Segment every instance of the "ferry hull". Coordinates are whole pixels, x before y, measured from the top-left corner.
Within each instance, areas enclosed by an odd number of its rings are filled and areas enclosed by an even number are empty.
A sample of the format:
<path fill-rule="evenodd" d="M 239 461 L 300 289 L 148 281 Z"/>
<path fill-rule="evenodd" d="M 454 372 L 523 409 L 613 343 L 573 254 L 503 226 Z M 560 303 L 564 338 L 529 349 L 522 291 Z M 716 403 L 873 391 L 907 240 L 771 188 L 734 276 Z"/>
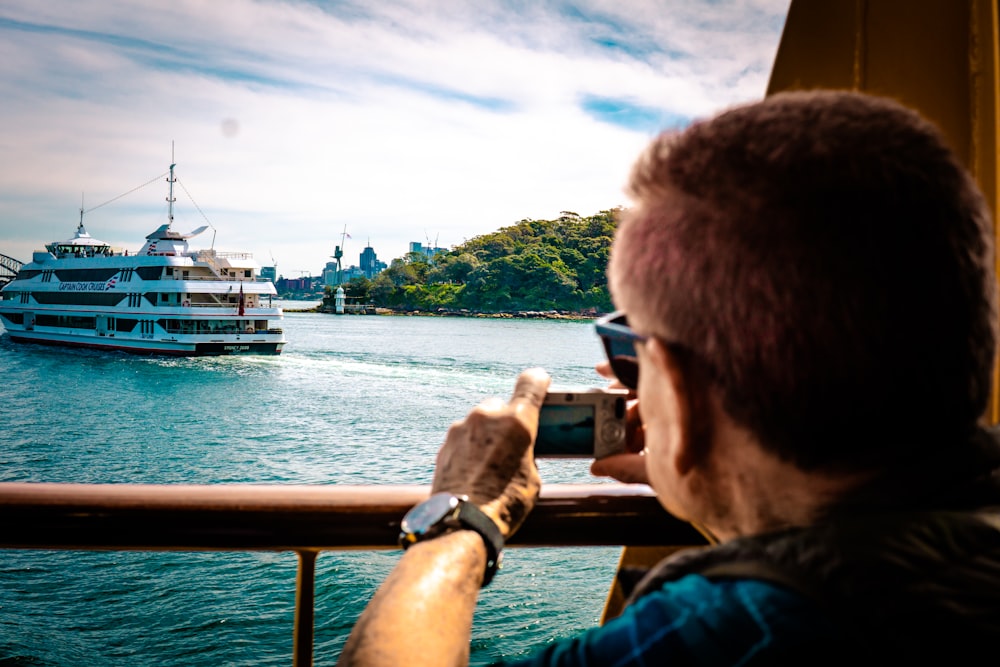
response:
<path fill-rule="evenodd" d="M 9 332 L 11 340 L 18 343 L 124 352 L 141 355 L 195 356 L 254 355 L 259 356 L 280 355 L 284 342 L 241 341 L 197 343 L 181 343 L 170 341 L 133 341 L 119 340 L 115 342 L 41 335 L 37 334 L 27 335 L 23 333 Z"/>
<path fill-rule="evenodd" d="M 275 355 L 280 354 L 281 350 L 278 343 L 271 343 L 257 342 L 243 343 L 237 342 L 235 343 L 201 343 L 196 345 L 195 356 L 207 356 L 230 355 L 248 354 L 253 355 Z"/>

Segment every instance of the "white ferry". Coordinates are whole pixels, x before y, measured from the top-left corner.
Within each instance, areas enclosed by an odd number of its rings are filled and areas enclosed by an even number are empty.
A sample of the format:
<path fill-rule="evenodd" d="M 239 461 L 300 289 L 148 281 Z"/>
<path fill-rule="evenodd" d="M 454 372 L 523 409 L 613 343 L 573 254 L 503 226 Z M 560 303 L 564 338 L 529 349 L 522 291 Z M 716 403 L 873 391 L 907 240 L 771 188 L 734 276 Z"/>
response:
<path fill-rule="evenodd" d="M 168 222 L 147 236 L 138 253 L 119 250 L 91 237 L 83 226 L 83 209 L 75 235 L 70 240 L 46 244 L 46 250 L 34 252 L 32 261 L 22 266 L 14 279 L 0 291 L 0 320 L 13 341 L 127 351 L 132 353 L 189 356 L 242 354 L 279 355 L 285 342 L 281 327 L 282 309 L 271 304 L 276 291 L 272 282 L 259 279 L 260 268 L 249 253 L 224 253 L 213 250 L 189 250 L 188 240 L 208 229 L 207 225 L 185 235 L 172 231 L 174 166 L 170 165 Z"/>

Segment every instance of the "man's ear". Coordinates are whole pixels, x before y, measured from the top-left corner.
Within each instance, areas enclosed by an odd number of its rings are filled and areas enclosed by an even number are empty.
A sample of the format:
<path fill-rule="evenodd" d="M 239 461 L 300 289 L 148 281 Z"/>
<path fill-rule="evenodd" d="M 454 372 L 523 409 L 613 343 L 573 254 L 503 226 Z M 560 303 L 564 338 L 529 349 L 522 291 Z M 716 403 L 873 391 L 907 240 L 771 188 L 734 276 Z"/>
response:
<path fill-rule="evenodd" d="M 650 338 L 644 344 L 647 358 L 657 369 L 664 385 L 662 400 L 669 404 L 665 406 L 675 418 L 677 423 L 671 425 L 675 430 L 676 437 L 672 463 L 680 476 L 686 474 L 706 457 L 708 444 L 705 430 L 701 427 L 707 417 L 704 389 L 693 375 L 692 370 L 679 353 L 656 338 Z"/>

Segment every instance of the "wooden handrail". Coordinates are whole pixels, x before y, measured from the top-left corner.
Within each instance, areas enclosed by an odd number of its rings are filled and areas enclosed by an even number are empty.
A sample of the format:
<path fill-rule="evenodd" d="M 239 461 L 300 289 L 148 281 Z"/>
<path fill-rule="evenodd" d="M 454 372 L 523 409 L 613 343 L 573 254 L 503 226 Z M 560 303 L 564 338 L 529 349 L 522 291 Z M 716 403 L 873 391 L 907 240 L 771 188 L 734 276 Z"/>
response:
<path fill-rule="evenodd" d="M 429 494 L 428 486 L 173 485 L 0 483 L 0 548 L 163 550 L 243 550 L 376 549 L 396 548 L 402 514 Z M 510 546 L 576 546 L 700 544 L 704 539 L 687 524 L 672 517 L 663 510 L 647 486 L 613 484 L 553 485 L 544 487 L 536 509 L 510 542 Z"/>
<path fill-rule="evenodd" d="M 315 567 L 317 551 L 328 549 L 396 549 L 400 522 L 406 511 L 429 494 L 429 486 L 159 485 L 105 484 L 0 483 L 0 548 L 94 550 L 223 550 L 227 551 L 292 550 L 299 554 L 292 663 L 297 667 L 312 666 Z M 534 511 L 508 545 L 513 546 L 599 546 L 622 545 L 650 546 L 700 544 L 705 541 L 695 529 L 665 513 L 648 487 L 613 484 L 551 485 L 544 488 Z"/>

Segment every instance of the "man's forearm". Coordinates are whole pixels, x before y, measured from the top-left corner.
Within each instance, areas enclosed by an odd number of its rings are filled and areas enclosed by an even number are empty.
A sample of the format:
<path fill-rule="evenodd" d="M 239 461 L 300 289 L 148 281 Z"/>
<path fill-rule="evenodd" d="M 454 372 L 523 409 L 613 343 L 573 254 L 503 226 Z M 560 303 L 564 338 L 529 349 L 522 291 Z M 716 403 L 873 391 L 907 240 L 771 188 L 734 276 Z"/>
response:
<path fill-rule="evenodd" d="M 384 583 L 380 587 L 355 626 L 339 659 L 338 665 L 374 666 L 423 665 L 466 665 L 468 661 L 472 619 L 486 563 L 486 549 L 482 537 L 472 530 L 459 530 L 409 547 Z"/>

